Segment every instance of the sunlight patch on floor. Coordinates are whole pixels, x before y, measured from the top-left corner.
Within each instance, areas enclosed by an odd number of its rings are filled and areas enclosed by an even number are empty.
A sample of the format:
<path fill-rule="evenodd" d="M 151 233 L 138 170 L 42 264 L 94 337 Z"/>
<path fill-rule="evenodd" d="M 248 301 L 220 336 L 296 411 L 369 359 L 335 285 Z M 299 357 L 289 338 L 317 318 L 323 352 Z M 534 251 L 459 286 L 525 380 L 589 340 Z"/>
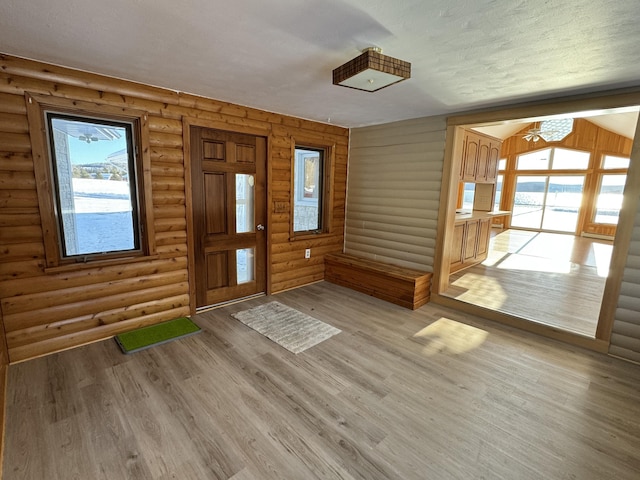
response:
<path fill-rule="evenodd" d="M 524 255 L 512 255 L 503 261 L 497 268 L 502 269 L 551 273 L 569 274 L 571 271 L 571 262 Z"/>
<path fill-rule="evenodd" d="M 538 234 L 535 232 L 511 230 L 507 230 L 497 234 L 490 239 L 490 251 L 498 251 L 512 253 L 516 253 Z"/>
<path fill-rule="evenodd" d="M 442 317 L 413 335 L 413 338 L 417 339 L 425 345 L 422 351 L 426 356 L 433 356 L 437 354 L 448 354 L 459 355 L 470 351 L 477 348 L 482 345 L 488 336 L 488 332 L 484 330 L 446 318 Z"/>
<path fill-rule="evenodd" d="M 488 254 L 486 259 L 482 263 L 482 265 L 489 266 L 494 266 L 507 256 L 510 254 L 506 251 L 494 250 L 490 250 Z"/>
<path fill-rule="evenodd" d="M 612 255 L 613 245 L 606 244 L 594 243 L 592 246 L 593 251 L 593 255 L 595 258 L 595 263 L 597 271 L 598 276 L 605 278 L 608 276 L 611 257 Z"/>
<path fill-rule="evenodd" d="M 471 303 L 478 303 L 478 299 L 482 299 L 481 306 L 494 309 L 500 309 L 509 297 L 503 288 L 496 279 L 486 276 L 473 273 L 466 273 L 451 284 L 451 293 L 456 292 L 455 298 L 462 301 L 468 301 Z"/>
<path fill-rule="evenodd" d="M 534 238 L 525 246 L 517 252 L 519 254 L 556 260 L 563 260 L 571 257 L 574 249 L 575 237 L 564 234 L 555 234 L 542 232 Z"/>

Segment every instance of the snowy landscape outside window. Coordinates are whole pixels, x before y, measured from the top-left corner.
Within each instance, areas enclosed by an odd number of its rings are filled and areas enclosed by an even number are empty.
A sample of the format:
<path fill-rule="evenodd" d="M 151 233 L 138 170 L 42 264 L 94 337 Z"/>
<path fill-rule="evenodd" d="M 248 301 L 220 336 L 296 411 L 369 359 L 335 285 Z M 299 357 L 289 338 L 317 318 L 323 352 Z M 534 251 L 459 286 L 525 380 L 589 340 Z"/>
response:
<path fill-rule="evenodd" d="M 73 115 L 47 112 L 46 117 L 54 184 L 53 192 L 59 231 L 61 258 L 85 259 L 90 256 L 109 254 L 137 252 L 141 250 L 139 217 L 133 135 L 133 127 L 131 123 L 80 117 Z"/>

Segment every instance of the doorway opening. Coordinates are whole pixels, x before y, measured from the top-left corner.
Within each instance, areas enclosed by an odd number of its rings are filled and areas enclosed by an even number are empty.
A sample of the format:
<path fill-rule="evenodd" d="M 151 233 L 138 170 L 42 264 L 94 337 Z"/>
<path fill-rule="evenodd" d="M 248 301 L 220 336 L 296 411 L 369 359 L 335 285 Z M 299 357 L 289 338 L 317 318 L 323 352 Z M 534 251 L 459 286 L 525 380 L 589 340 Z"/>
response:
<path fill-rule="evenodd" d="M 456 124 L 459 132 L 473 131 L 502 142 L 490 208 L 482 212 L 459 210 L 471 189 L 468 184 L 451 180 L 451 188 L 459 187 L 457 210 L 451 231 L 453 250 L 471 240 L 456 232 L 470 230 L 459 228 L 459 220 L 470 214 L 472 219 L 488 217 L 492 227 L 487 240 L 486 254 L 481 257 L 476 253 L 482 246 L 480 236 L 475 237 L 476 256 L 466 255 L 474 261 L 460 264 L 455 253 L 444 256 L 446 278 L 439 281 L 439 295 L 547 327 L 598 340 L 600 322 L 622 199 L 638 117 L 638 106 L 623 109 L 597 111 L 597 115 L 580 113 L 533 117 L 481 124 Z M 559 138 L 545 138 L 539 135 L 542 125 L 549 119 L 563 121 L 570 118 L 573 124 L 570 131 Z M 455 160 L 451 163 L 454 172 L 459 168 Z M 450 201 L 448 214 L 455 215 Z"/>

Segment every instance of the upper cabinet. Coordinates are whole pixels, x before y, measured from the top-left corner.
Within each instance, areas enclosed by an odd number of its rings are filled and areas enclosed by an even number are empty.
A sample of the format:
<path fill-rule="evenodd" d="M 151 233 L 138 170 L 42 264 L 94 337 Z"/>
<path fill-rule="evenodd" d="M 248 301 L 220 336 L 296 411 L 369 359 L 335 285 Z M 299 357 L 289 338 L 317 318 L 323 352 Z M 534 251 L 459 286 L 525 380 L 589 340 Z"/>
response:
<path fill-rule="evenodd" d="M 460 174 L 460 180 L 467 182 L 476 182 L 476 175 L 478 155 L 480 143 L 480 136 L 474 132 L 465 130 L 462 153 L 462 158 Z"/>
<path fill-rule="evenodd" d="M 462 158 L 459 179 L 464 182 L 479 183 L 495 183 L 497 175 L 498 163 L 500 155 L 501 141 L 497 139 L 469 130 L 465 130 L 463 139 Z"/>

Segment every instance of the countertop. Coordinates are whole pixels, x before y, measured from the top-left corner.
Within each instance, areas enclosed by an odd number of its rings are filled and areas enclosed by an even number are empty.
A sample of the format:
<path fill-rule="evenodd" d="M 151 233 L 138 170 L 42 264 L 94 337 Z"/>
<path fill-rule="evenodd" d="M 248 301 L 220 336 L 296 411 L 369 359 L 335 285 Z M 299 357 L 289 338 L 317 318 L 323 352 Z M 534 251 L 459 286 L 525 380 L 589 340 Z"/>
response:
<path fill-rule="evenodd" d="M 511 215 L 512 211 L 504 211 L 500 210 L 487 212 L 483 211 L 473 210 L 475 211 L 467 211 L 463 213 L 456 213 L 455 218 L 456 222 L 487 218 L 495 217 L 498 216 Z"/>

